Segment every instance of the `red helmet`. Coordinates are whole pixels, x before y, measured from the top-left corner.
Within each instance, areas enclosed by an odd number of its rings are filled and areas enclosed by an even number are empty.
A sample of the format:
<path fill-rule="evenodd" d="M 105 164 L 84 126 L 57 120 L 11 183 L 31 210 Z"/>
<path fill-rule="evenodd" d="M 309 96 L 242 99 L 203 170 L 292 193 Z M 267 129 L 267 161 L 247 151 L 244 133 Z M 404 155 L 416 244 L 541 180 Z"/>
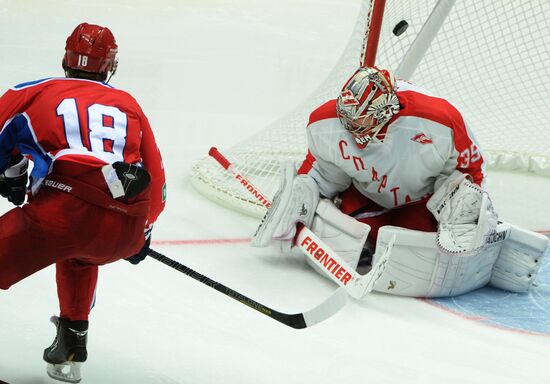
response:
<path fill-rule="evenodd" d="M 66 40 L 65 53 L 62 64 L 64 68 L 68 68 L 93 73 L 106 74 L 110 72 L 114 73 L 117 65 L 117 60 L 116 56 L 118 49 L 114 36 L 108 28 L 96 25 L 85 23 L 80 23 Z"/>

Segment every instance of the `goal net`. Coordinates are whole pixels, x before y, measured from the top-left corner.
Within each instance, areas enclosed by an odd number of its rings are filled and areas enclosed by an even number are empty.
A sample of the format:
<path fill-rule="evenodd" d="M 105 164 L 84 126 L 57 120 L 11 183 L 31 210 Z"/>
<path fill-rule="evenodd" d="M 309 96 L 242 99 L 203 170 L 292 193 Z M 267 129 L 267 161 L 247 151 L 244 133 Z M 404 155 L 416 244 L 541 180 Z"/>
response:
<path fill-rule="evenodd" d="M 483 149 L 489 168 L 528 172 L 550 177 L 550 33 L 550 1 L 546 0 L 381 0 L 363 0 L 354 30 L 341 57 L 327 78 L 307 101 L 293 111 L 254 135 L 231 148 L 222 148 L 224 153 L 246 177 L 268 197 L 272 198 L 277 189 L 280 163 L 290 160 L 301 163 L 307 151 L 305 129 L 309 113 L 323 102 L 336 97 L 342 86 L 360 64 L 373 64 L 392 69 L 397 75 L 452 101 L 462 112 Z M 193 185 L 205 195 L 217 202 L 253 216 L 262 216 L 265 211 L 262 205 L 247 196 L 247 192 L 222 168 L 212 158 L 206 157 L 194 166 L 191 177 Z"/>

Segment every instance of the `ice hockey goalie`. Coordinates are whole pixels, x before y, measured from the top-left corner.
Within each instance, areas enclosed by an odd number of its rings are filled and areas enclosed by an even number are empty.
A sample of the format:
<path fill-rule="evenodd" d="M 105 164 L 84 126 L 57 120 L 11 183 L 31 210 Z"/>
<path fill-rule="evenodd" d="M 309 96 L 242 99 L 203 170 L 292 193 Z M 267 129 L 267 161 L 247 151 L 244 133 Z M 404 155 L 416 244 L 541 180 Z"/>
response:
<path fill-rule="evenodd" d="M 397 295 L 423 297 L 453 296 L 465 293 L 488 284 L 515 292 L 525 292 L 533 283 L 548 242 L 546 237 L 498 220 L 488 193 L 484 190 L 485 164 L 483 154 L 461 113 L 448 101 L 408 82 L 396 81 L 390 71 L 374 67 L 359 68 L 346 83 L 336 99 L 330 100 L 311 113 L 307 129 L 308 154 L 296 173 L 284 171 L 280 190 L 253 240 L 253 245 L 266 246 L 275 240 L 285 252 L 292 246 L 297 223 L 307 226 L 332 247 L 354 268 L 360 263 L 374 262 L 391 239 L 395 239 L 389 263 L 374 290 Z M 302 215 L 303 207 L 308 207 L 309 215 Z"/>

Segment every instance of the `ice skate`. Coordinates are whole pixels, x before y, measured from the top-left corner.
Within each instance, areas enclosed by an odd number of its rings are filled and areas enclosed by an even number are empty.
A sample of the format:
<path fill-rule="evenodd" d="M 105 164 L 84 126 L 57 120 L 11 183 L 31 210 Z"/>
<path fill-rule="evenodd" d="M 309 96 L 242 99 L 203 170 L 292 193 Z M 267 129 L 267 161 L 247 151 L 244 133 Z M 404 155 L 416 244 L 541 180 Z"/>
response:
<path fill-rule="evenodd" d="M 87 352 L 86 348 L 88 325 L 88 321 L 72 321 L 54 316 L 49 319 L 56 325 L 57 331 L 56 336 L 51 346 L 45 349 L 43 359 L 48 363 L 47 368 L 47 372 L 50 377 L 57 380 L 73 383 L 77 383 L 81 381 L 81 373 L 80 369 L 82 364 L 87 358 Z"/>

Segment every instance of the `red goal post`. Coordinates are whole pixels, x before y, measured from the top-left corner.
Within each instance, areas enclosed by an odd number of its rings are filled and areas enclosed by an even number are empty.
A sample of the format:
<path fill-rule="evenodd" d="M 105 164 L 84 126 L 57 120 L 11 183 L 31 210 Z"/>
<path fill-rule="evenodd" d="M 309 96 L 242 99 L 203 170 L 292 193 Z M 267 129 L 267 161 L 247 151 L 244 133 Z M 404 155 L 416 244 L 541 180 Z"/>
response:
<path fill-rule="evenodd" d="M 355 28 L 340 59 L 328 77 L 305 103 L 258 133 L 231 148 L 223 148 L 225 153 L 248 178 L 271 199 L 278 187 L 279 164 L 287 160 L 302 161 L 306 152 L 305 127 L 309 113 L 318 105 L 336 96 L 339 89 L 360 64 L 373 64 L 392 69 L 398 77 L 406 79 L 450 100 L 459 107 L 477 138 L 491 168 L 534 173 L 550 177 L 550 0 L 484 0 L 466 1 L 444 0 L 363 0 Z M 193 167 L 191 178 L 194 186 L 204 194 L 219 203 L 254 216 L 262 217 L 265 208 L 248 197 L 237 183 L 208 155 Z"/>

